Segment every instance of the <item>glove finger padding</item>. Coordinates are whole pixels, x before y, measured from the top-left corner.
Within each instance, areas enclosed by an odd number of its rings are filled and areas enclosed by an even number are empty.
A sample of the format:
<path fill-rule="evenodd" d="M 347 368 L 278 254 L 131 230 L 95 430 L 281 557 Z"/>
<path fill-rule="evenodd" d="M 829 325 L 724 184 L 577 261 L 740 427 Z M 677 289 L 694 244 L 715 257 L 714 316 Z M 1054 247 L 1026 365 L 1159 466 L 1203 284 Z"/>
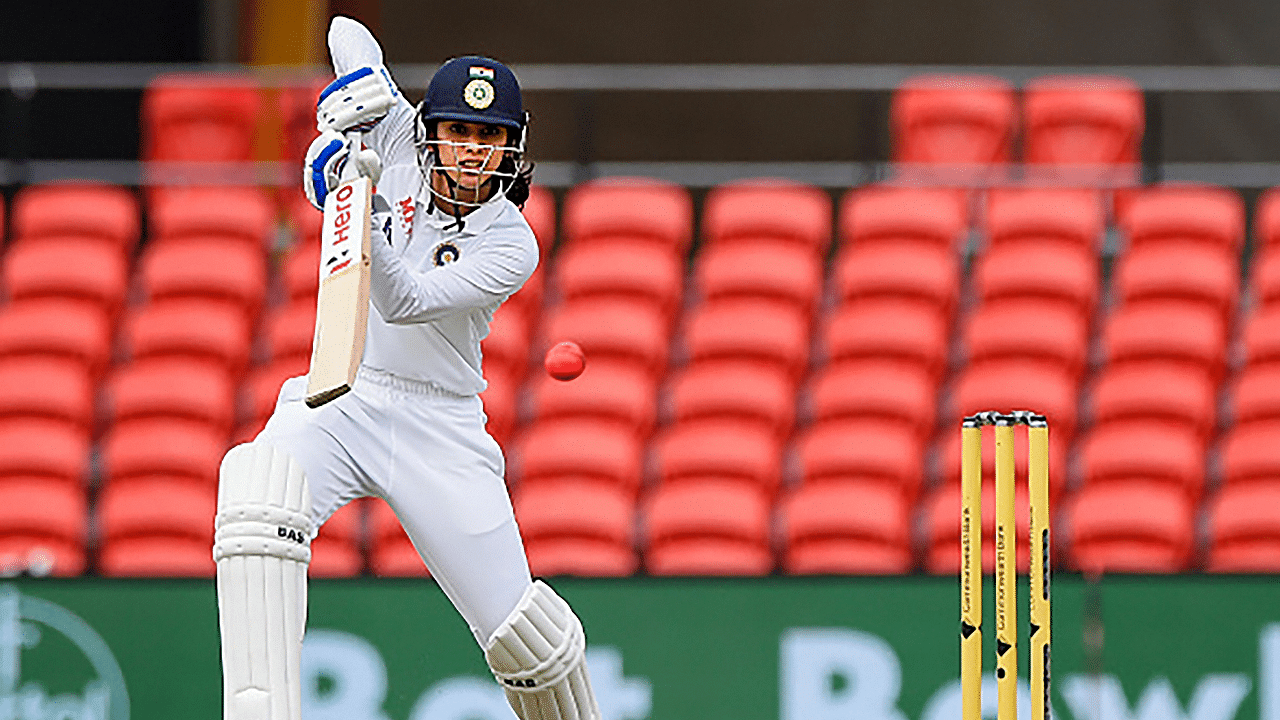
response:
<path fill-rule="evenodd" d="M 313 140 L 306 153 L 303 170 L 303 181 L 304 191 L 311 204 L 322 210 L 327 193 L 338 186 L 342 171 L 348 158 L 347 141 L 342 135 L 329 129 Z"/>
<path fill-rule="evenodd" d="M 394 105 L 400 95 L 385 66 L 379 65 L 371 67 L 363 67 L 339 77 L 323 90 L 317 101 L 317 131 L 332 130 L 346 132 L 354 130 L 363 131 L 370 129 L 383 119 Z"/>

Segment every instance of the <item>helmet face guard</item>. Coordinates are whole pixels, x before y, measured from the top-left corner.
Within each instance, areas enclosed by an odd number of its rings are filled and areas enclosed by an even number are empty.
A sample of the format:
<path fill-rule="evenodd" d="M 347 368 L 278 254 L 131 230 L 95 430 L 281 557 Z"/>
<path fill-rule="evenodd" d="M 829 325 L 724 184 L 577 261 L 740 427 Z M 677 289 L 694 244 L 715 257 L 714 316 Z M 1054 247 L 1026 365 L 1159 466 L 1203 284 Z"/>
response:
<path fill-rule="evenodd" d="M 520 175 L 526 143 L 528 114 L 524 111 L 519 85 L 514 75 L 505 65 L 489 58 L 468 56 L 447 61 L 434 75 L 415 118 L 415 145 L 426 186 L 432 195 L 454 206 L 477 207 L 502 194 L 513 185 Z M 438 139 L 436 130 L 438 122 L 450 120 L 506 127 L 508 131 L 507 144 L 502 146 L 455 142 Z M 475 150 L 481 151 L 479 168 L 461 165 L 458 160 L 465 154 L 473 159 Z M 495 168 L 488 169 L 496 154 L 501 158 Z M 443 193 L 434 181 L 442 178 Z"/>

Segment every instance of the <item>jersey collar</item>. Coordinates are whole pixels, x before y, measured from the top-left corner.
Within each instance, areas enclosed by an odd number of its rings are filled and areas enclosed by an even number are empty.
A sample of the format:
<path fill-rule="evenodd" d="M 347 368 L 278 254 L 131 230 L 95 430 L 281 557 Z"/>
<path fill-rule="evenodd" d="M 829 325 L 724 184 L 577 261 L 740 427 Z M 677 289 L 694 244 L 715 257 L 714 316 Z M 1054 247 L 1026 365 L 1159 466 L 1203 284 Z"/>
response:
<path fill-rule="evenodd" d="M 492 199 L 462 217 L 463 223 L 460 231 L 457 226 L 457 218 L 444 212 L 433 202 L 428 194 L 427 201 L 431 211 L 425 219 L 433 228 L 442 233 L 456 233 L 462 236 L 471 236 L 479 234 L 488 228 L 497 218 L 501 211 L 505 196 L 500 196 Z"/>

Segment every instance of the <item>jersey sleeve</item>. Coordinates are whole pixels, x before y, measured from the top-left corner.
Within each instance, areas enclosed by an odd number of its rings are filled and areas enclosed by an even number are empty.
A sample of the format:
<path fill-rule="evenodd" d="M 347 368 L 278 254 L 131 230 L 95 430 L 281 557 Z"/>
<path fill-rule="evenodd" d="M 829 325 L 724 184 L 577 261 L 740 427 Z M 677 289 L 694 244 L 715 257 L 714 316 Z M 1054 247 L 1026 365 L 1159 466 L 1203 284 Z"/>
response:
<path fill-rule="evenodd" d="M 382 161 L 384 168 L 404 164 L 416 163 L 416 151 L 413 141 L 416 110 L 404 97 L 402 93 L 398 93 L 397 101 L 382 121 L 364 134 L 362 139 L 365 146 L 374 150 Z"/>
<path fill-rule="evenodd" d="M 408 268 L 394 248 L 376 236 L 371 244 L 372 263 L 370 293 L 373 304 L 385 321 L 394 325 L 427 322 L 461 309 L 488 306 L 501 301 L 519 289 L 535 270 L 538 260 L 536 244 L 532 237 L 518 232 L 501 232 L 490 238 L 475 251 L 441 267 L 424 272 Z"/>

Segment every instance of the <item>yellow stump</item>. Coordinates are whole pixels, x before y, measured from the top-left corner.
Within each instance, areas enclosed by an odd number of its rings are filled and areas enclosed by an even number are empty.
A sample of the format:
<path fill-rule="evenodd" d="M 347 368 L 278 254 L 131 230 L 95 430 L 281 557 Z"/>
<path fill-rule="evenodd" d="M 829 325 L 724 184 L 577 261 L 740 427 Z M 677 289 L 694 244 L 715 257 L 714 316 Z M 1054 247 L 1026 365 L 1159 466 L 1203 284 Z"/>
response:
<path fill-rule="evenodd" d="M 961 510 L 961 615 L 960 638 L 961 652 L 962 720 L 981 720 L 982 646 L 983 581 L 982 552 L 982 490 L 981 427 L 977 421 L 966 421 L 962 427 Z"/>
<path fill-rule="evenodd" d="M 1048 426 L 1041 420 L 1032 420 L 1028 430 L 1028 474 L 1030 521 L 1030 597 L 1029 602 L 1030 624 L 1030 673 L 1032 712 L 1032 720 L 1050 720 L 1050 669 L 1051 611 L 1050 516 L 1048 456 Z"/>
<path fill-rule="evenodd" d="M 1011 417 L 999 416 L 995 424 L 995 474 L 996 516 L 995 539 L 996 671 L 998 694 L 998 720 L 1017 720 L 1017 646 L 1015 488 L 1014 431 Z"/>

